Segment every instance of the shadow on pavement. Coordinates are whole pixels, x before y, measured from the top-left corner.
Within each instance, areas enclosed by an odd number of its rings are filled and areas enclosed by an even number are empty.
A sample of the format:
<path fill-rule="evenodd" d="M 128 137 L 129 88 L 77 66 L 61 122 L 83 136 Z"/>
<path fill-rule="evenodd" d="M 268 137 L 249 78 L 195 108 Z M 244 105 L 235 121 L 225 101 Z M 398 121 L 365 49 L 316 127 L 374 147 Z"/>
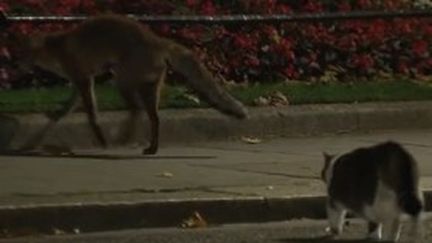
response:
<path fill-rule="evenodd" d="M 292 238 L 280 239 L 279 242 L 284 243 L 331 243 L 365 243 L 374 242 L 363 239 L 354 239 L 350 240 L 346 239 L 332 239 L 326 236 L 321 236 L 323 237 L 309 238 Z"/>
<path fill-rule="evenodd" d="M 213 159 L 217 156 L 193 156 L 171 155 L 160 156 L 158 155 L 144 155 L 136 154 L 138 155 L 118 154 L 88 154 L 82 153 L 84 154 L 72 153 L 49 153 L 42 151 L 28 151 L 22 152 L 24 151 L 10 150 L 4 150 L 0 152 L 0 156 L 19 157 L 30 157 L 53 158 L 74 158 L 79 159 L 116 160 L 136 160 L 138 159 L 143 160 L 144 159 L 153 160 L 182 159 L 192 160 L 197 159 L 201 160 L 204 159 Z"/>

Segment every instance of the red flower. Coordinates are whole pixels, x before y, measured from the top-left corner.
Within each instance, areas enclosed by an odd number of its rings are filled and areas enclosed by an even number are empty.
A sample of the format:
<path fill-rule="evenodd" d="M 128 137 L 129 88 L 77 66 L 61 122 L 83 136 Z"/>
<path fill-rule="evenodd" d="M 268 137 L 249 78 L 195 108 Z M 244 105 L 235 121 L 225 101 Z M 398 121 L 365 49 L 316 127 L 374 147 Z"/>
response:
<path fill-rule="evenodd" d="M 395 20 L 395 29 L 401 34 L 409 34 L 413 32 L 413 23 L 411 21 L 407 20 Z"/>
<path fill-rule="evenodd" d="M 432 36 L 432 23 L 428 23 L 423 27 L 425 35 L 428 36 Z"/>
<path fill-rule="evenodd" d="M 318 12 L 322 12 L 324 8 L 323 7 L 322 3 L 319 2 L 314 0 L 308 0 L 303 6 L 303 10 L 309 12 L 314 12 L 312 13 Z"/>
<path fill-rule="evenodd" d="M 337 5 L 339 11 L 344 12 L 348 12 L 352 10 L 351 6 L 347 1 L 343 1 L 339 3 L 338 6 Z"/>
<path fill-rule="evenodd" d="M 81 6 L 85 11 L 90 12 L 92 13 L 96 11 L 97 6 L 94 0 L 81 0 Z"/>
<path fill-rule="evenodd" d="M 198 2 L 198 0 L 186 0 L 186 5 L 190 8 L 195 8 L 193 7 L 197 6 Z"/>
<path fill-rule="evenodd" d="M 401 61 L 400 63 L 399 61 L 397 68 L 397 72 L 403 74 L 409 74 L 409 68 L 407 63 L 403 61 Z"/>
<path fill-rule="evenodd" d="M 351 60 L 352 65 L 357 68 L 363 71 L 369 70 L 371 68 L 375 65 L 375 62 L 373 58 L 368 54 L 354 54 Z"/>
<path fill-rule="evenodd" d="M 234 46 L 238 48 L 249 50 L 253 50 L 255 51 L 257 50 L 257 46 L 254 40 L 247 34 L 237 34 L 233 36 L 233 38 Z"/>
<path fill-rule="evenodd" d="M 252 56 L 253 55 L 246 57 L 246 58 L 244 62 L 246 66 L 255 67 L 259 66 L 260 65 L 260 61 L 256 56 Z"/>
<path fill-rule="evenodd" d="M 357 0 L 357 6 L 361 9 L 367 9 L 371 8 L 372 5 L 371 0 Z"/>
<path fill-rule="evenodd" d="M 387 30 L 388 24 L 383 20 L 376 20 L 371 23 L 366 27 L 365 27 L 367 31 L 364 35 L 360 36 L 362 37 L 362 41 L 367 42 L 380 42 L 384 39 L 387 34 Z"/>
<path fill-rule="evenodd" d="M 426 54 L 428 51 L 429 47 L 429 43 L 427 41 L 423 40 L 416 40 L 418 41 L 414 41 L 411 46 L 411 51 L 412 51 L 414 55 L 418 56 L 422 56 Z"/>
<path fill-rule="evenodd" d="M 345 50 L 349 50 L 357 48 L 357 43 L 355 37 L 356 36 L 352 34 L 350 35 L 346 35 L 342 37 L 338 40 L 337 46 L 341 49 Z"/>
<path fill-rule="evenodd" d="M 272 37 L 278 33 L 277 29 L 274 26 L 270 25 L 264 25 L 261 29 L 260 27 L 261 32 L 266 36 L 268 37 Z"/>
<path fill-rule="evenodd" d="M 0 2 L 0 11 L 4 12 L 8 12 L 9 11 L 9 7 L 8 3 L 2 2 Z"/>
<path fill-rule="evenodd" d="M 3 83 L 9 80 L 9 76 L 8 73 L 5 68 L 0 68 L 0 83 Z"/>
<path fill-rule="evenodd" d="M 292 48 L 293 48 L 293 42 L 291 39 L 287 38 L 282 38 L 279 43 L 272 46 L 271 45 L 271 50 L 275 53 L 276 53 L 284 57 L 288 60 L 294 60 L 295 58 L 295 54 Z"/>
<path fill-rule="evenodd" d="M 217 40 L 218 39 L 222 38 L 228 35 L 230 35 L 230 34 L 225 27 L 221 26 L 217 27 L 216 26 L 214 32 Z"/>
<path fill-rule="evenodd" d="M 284 14 L 292 13 L 293 11 L 291 7 L 287 4 L 278 4 L 276 8 L 280 11 L 277 12 Z"/>
<path fill-rule="evenodd" d="M 10 59 L 11 56 L 10 55 L 9 51 L 7 47 L 0 47 L 0 57 Z"/>
<path fill-rule="evenodd" d="M 210 0 L 206 0 L 202 3 L 201 8 L 201 13 L 205 15 L 215 15 L 216 13 L 216 9 L 212 1 Z"/>
<path fill-rule="evenodd" d="M 296 69 L 293 65 L 288 65 L 288 66 L 282 69 L 282 74 L 289 78 L 298 78 L 298 73 Z"/>

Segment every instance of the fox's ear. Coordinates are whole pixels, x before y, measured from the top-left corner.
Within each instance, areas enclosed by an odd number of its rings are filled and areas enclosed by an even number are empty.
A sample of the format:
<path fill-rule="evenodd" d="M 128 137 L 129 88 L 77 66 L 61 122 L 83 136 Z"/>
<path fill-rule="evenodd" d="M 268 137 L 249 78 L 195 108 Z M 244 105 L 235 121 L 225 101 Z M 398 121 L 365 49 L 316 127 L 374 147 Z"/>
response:
<path fill-rule="evenodd" d="M 43 38 L 37 35 L 30 35 L 19 33 L 13 33 L 15 34 L 10 34 L 8 38 L 8 42 L 12 43 L 15 46 L 26 49 L 36 49 L 42 46 L 43 44 Z"/>
<path fill-rule="evenodd" d="M 4 11 L 0 10 L 0 29 L 2 30 L 6 28 L 10 25 L 10 22 L 7 15 Z"/>

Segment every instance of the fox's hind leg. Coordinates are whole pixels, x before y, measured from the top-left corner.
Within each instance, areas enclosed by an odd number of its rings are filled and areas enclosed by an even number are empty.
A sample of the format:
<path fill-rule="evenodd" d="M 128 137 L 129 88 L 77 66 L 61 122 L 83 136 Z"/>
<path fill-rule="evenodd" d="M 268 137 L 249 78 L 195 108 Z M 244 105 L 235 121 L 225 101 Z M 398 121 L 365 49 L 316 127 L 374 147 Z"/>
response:
<path fill-rule="evenodd" d="M 59 121 L 74 110 L 77 106 L 79 99 L 79 95 L 77 89 L 74 88 L 72 94 L 68 100 L 64 102 L 62 107 L 58 110 L 45 115 L 51 120 L 46 125 L 21 146 L 19 150 L 26 151 L 34 149 L 43 139 L 48 131 L 52 129 Z"/>
<path fill-rule="evenodd" d="M 150 52 L 145 48 L 139 48 L 134 50 L 134 52 L 120 60 L 117 66 L 117 80 L 119 87 L 123 86 L 127 92 L 137 94 L 139 101 L 136 103 L 143 106 L 146 111 L 150 124 L 150 145 L 143 150 L 143 154 L 154 154 L 158 151 L 159 129 L 159 120 L 158 113 L 159 93 L 165 78 L 167 66 L 163 58 L 152 52 Z M 139 112 L 136 106 L 131 109 L 131 114 L 130 119 L 134 119 L 138 118 Z M 134 100 L 126 101 L 134 106 L 136 105 Z"/>
<path fill-rule="evenodd" d="M 118 84 L 119 91 L 123 98 L 129 110 L 129 114 L 127 119 L 120 129 L 119 135 L 117 138 L 117 142 L 122 145 L 130 143 L 134 137 L 135 131 L 136 133 L 137 122 L 141 115 L 141 110 L 142 104 L 140 104 L 140 97 L 137 91 L 131 91 L 129 87 L 125 87 Z"/>
<path fill-rule="evenodd" d="M 159 129 L 159 120 L 158 111 L 160 90 L 166 75 L 166 67 L 161 71 L 157 81 L 152 83 L 143 83 L 141 86 L 140 92 L 143 103 L 149 119 L 151 131 L 150 129 L 150 146 L 143 150 L 143 154 L 154 154 L 158 151 Z"/>

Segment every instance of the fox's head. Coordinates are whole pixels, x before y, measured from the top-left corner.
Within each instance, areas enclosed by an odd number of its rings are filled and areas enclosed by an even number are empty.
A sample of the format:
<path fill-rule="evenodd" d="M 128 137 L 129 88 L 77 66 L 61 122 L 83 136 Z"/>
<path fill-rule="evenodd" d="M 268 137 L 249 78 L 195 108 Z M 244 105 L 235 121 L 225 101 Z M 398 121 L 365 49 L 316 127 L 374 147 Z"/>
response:
<path fill-rule="evenodd" d="M 44 44 L 43 37 L 38 35 L 33 36 L 22 34 L 17 33 L 8 37 L 8 46 L 13 54 L 12 56 L 15 61 L 15 63 L 18 67 L 20 69 L 27 72 L 32 72 L 35 66 L 37 65 L 38 61 L 43 54 L 43 48 Z"/>
<path fill-rule="evenodd" d="M 26 71 L 30 71 L 37 62 L 37 59 L 41 59 L 43 55 L 44 37 L 38 33 L 37 35 L 31 34 L 14 33 L 11 31 L 7 31 L 12 24 L 12 23 L 8 16 L 5 12 L 0 10 L 0 20 L 1 46 L 5 46 L 13 53 L 12 58 L 14 59 L 15 63 L 20 69 L 24 69 Z"/>
<path fill-rule="evenodd" d="M 6 14 L 4 11 L 0 10 L 0 26 L 1 30 L 2 30 L 10 25 L 10 23 Z"/>

